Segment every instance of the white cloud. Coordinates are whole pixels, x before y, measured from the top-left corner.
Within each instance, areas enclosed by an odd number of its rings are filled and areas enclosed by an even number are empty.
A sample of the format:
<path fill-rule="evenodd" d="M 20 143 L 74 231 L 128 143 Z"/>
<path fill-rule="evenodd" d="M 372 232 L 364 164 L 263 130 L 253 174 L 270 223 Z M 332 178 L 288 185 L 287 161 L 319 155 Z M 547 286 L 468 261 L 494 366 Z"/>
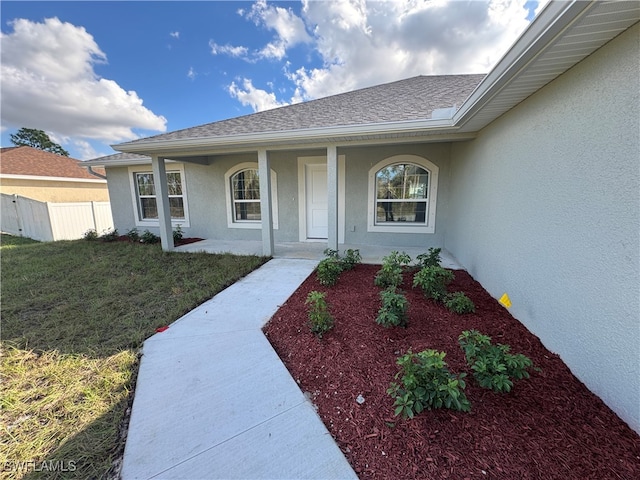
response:
<path fill-rule="evenodd" d="M 419 75 L 471 73 L 487 73 L 529 24 L 526 0 L 476 0 L 468 1 L 444 0 L 371 1 L 361 0 L 304 1 L 300 18 L 291 11 L 269 5 L 263 0 L 258 0 L 249 11 L 239 12 L 256 23 L 276 32 L 276 37 L 259 51 L 260 58 L 283 59 L 288 48 L 302 42 L 310 44 L 314 55 L 319 55 L 323 62 L 317 67 L 287 62 L 283 67 L 286 77 L 292 84 L 294 92 L 290 99 L 292 103 Z M 535 11 L 539 11 L 548 0 L 542 0 Z M 255 88 L 252 93 L 269 93 Z"/>
<path fill-rule="evenodd" d="M 193 67 L 190 67 L 188 72 L 186 76 L 192 80 L 194 80 L 197 75 L 197 73 L 194 69 Z"/>
<path fill-rule="evenodd" d="M 75 149 L 78 153 L 77 158 L 81 160 L 87 160 L 97 158 L 108 155 L 107 153 L 100 152 L 95 149 L 90 143 L 84 140 L 75 140 L 73 142 Z"/>
<path fill-rule="evenodd" d="M 252 63 L 262 59 L 280 60 L 286 56 L 287 49 L 301 43 L 309 43 L 313 40 L 307 32 L 304 21 L 289 9 L 268 5 L 265 0 L 258 0 L 249 11 L 242 9 L 237 10 L 239 15 L 253 21 L 255 25 L 276 32 L 273 40 L 262 47 L 250 53 L 248 48 L 243 46 L 220 45 L 212 40 L 209 43 L 212 55 L 227 55 L 232 57 L 241 58 Z"/>
<path fill-rule="evenodd" d="M 304 1 L 303 16 L 307 25 L 313 25 L 317 51 L 324 60 L 321 68 L 298 68 L 290 76 L 302 98 L 315 98 L 366 86 L 424 74 L 487 73 L 529 23 L 526 19 L 528 12 L 522 0 L 460 1 L 437 0 L 430 2 L 415 0 L 404 2 L 366 2 L 362 0 L 342 0 L 327 2 Z"/>
<path fill-rule="evenodd" d="M 170 36 L 176 39 L 179 39 L 180 35 L 180 32 L 178 31 L 174 31 L 176 32 L 170 32 Z"/>
<path fill-rule="evenodd" d="M 269 30 L 275 31 L 276 36 L 274 40 L 268 44 L 257 53 L 258 57 L 263 58 L 280 60 L 285 56 L 287 49 L 301 43 L 308 43 L 312 40 L 307 32 L 304 21 L 289 9 L 268 5 L 265 0 L 258 0 L 252 7 L 251 11 L 246 14 L 247 18 L 253 20 L 256 25 L 265 27 Z"/>
<path fill-rule="evenodd" d="M 20 18 L 12 22 L 13 32 L 1 35 L 2 55 L 1 73 L 2 77 L 2 124 L 4 128 L 36 128 L 52 132 L 63 137 L 80 137 L 108 142 L 130 140 L 139 137 L 132 129 L 166 131 L 166 119 L 155 114 L 144 106 L 142 100 L 135 91 L 125 91 L 115 81 L 101 78 L 94 72 L 93 67 L 95 63 L 106 63 L 107 58 L 89 33 L 83 28 L 50 17 L 41 24 Z"/>
<path fill-rule="evenodd" d="M 233 46 L 228 44 L 224 45 L 220 45 L 210 39 L 209 46 L 213 55 L 228 55 L 232 57 L 244 57 L 247 55 L 248 51 L 247 47 L 239 46 Z"/>
<path fill-rule="evenodd" d="M 275 94 L 254 87 L 251 80 L 246 78 L 242 80 L 242 89 L 234 82 L 227 88 L 232 97 L 237 99 L 245 106 L 251 106 L 254 112 L 271 109 L 282 106 L 287 104 L 277 100 Z"/>

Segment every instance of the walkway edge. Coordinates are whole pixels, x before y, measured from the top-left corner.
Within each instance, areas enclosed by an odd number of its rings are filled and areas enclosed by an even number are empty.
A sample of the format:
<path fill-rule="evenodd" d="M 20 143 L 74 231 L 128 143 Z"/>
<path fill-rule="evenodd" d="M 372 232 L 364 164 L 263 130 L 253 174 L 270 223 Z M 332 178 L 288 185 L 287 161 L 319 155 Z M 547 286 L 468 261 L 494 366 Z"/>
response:
<path fill-rule="evenodd" d="M 356 475 L 321 420 L 312 404 L 307 400 L 262 332 L 263 326 L 315 268 L 317 261 L 293 259 L 273 259 L 172 324 L 169 329 L 148 339 L 144 344 L 121 473 L 122 480 L 159 478 L 254 479 L 357 479 Z"/>

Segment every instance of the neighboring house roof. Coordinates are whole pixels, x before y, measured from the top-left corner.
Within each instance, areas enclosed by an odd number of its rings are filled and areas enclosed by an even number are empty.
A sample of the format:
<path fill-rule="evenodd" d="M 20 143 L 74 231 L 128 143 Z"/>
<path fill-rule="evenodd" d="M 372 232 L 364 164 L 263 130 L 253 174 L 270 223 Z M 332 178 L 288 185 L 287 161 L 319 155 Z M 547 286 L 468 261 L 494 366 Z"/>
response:
<path fill-rule="evenodd" d="M 304 148 L 322 147 L 328 144 L 346 145 L 385 141 L 392 143 L 411 141 L 450 141 L 474 138 L 477 132 L 640 20 L 640 1 L 611 2 L 574 0 L 550 2 L 488 75 L 421 76 L 333 96 L 119 144 L 114 149 L 133 154 L 162 155 L 172 159 L 187 158 L 191 161 L 216 153 L 242 151 L 250 149 L 298 145 Z M 131 160 L 126 155 L 118 157 L 110 156 L 89 161 L 93 165 L 123 164 Z"/>
<path fill-rule="evenodd" d="M 0 175 L 7 178 L 30 177 L 79 181 L 97 181 L 104 182 L 104 179 L 89 172 L 87 168 L 83 167 L 81 161 L 68 157 L 55 154 L 27 146 L 20 146 L 16 147 L 0 148 Z M 104 169 L 98 168 L 92 168 L 96 173 L 104 177 L 105 173 Z"/>

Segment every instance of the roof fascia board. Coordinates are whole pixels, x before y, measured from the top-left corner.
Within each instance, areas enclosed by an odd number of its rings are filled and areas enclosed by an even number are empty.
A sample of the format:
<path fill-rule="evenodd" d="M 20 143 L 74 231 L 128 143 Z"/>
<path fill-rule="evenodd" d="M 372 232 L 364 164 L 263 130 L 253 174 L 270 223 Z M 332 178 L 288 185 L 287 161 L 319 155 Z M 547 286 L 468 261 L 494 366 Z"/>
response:
<path fill-rule="evenodd" d="M 83 165 L 94 167 L 105 167 L 124 166 L 147 165 L 151 165 L 151 158 L 146 159 L 144 158 L 137 158 L 135 159 L 126 159 L 110 160 L 106 161 L 98 159 L 83 161 Z M 167 163 L 175 162 L 174 160 L 166 159 Z"/>
<path fill-rule="evenodd" d="M 235 135 L 167 140 L 153 140 L 129 144 L 125 143 L 112 146 L 117 150 L 130 153 L 164 152 L 168 150 L 179 150 L 184 148 L 231 147 L 240 147 L 244 145 L 262 145 L 267 146 L 303 140 L 316 140 L 320 141 L 330 137 L 333 144 L 341 138 L 355 136 L 419 132 L 425 130 L 451 129 L 452 125 L 451 119 L 427 119 L 398 122 L 387 122 L 372 124 L 327 127 L 282 131 L 272 131 Z"/>
<path fill-rule="evenodd" d="M 321 150 L 325 149 L 330 145 L 335 145 L 339 148 L 346 147 L 354 147 L 378 145 L 391 145 L 425 143 L 459 142 L 472 140 L 477 136 L 475 132 L 464 132 L 466 133 L 420 135 L 403 137 L 350 139 L 347 141 L 343 139 L 329 139 L 323 142 L 301 143 L 286 143 L 278 144 L 274 143 L 262 145 L 257 144 L 228 147 L 215 147 L 207 146 L 204 150 L 184 149 L 169 150 L 162 152 L 148 151 L 147 155 L 168 156 L 177 161 L 193 163 L 191 159 L 194 155 L 201 156 L 212 156 L 255 153 L 261 148 L 265 148 L 269 151 L 298 151 Z M 112 166 L 116 162 L 103 162 L 108 166 Z"/>
<path fill-rule="evenodd" d="M 573 0 L 569 1 L 551 1 L 525 31 L 485 78 L 472 93 L 453 117 L 453 124 L 458 127 L 462 126 L 480 110 L 506 86 L 524 69 L 543 52 L 545 48 L 583 15 L 594 6 L 595 1 Z"/>
<path fill-rule="evenodd" d="M 46 181 L 70 182 L 83 183 L 93 183 L 106 184 L 108 181 L 101 179 L 86 179 L 67 177 L 42 176 L 32 175 L 6 174 L 0 174 L 0 178 L 3 179 L 29 180 Z"/>

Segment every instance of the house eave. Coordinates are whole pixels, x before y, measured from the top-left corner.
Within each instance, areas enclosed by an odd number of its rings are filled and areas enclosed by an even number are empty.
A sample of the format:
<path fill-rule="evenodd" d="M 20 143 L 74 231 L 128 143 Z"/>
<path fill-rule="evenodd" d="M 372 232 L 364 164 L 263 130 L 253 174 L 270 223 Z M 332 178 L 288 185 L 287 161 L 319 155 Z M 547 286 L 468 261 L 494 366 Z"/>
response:
<path fill-rule="evenodd" d="M 92 167 L 103 167 L 126 166 L 147 165 L 151 165 L 151 157 L 146 158 L 126 159 L 122 159 L 105 161 L 100 158 L 92 160 L 84 161 L 83 160 L 83 164 Z M 173 160 L 167 159 L 167 163 L 173 162 Z"/>
<path fill-rule="evenodd" d="M 383 139 L 400 138 L 407 136 L 446 135 L 453 139 L 457 133 L 452 125 L 451 119 L 422 120 L 328 127 L 281 131 L 269 131 L 234 135 L 162 140 L 139 141 L 132 143 L 114 144 L 113 148 L 126 153 L 139 153 L 148 154 L 152 152 L 160 154 L 167 152 L 180 151 L 187 149 L 197 151 L 208 151 L 218 149 L 253 149 L 263 147 L 275 147 L 289 145 L 303 146 L 325 144 L 349 144 L 365 138 L 373 140 L 377 138 Z"/>
<path fill-rule="evenodd" d="M 31 175 L 9 174 L 0 174 L 0 179 L 4 179 L 39 181 L 51 181 L 64 182 L 83 183 L 106 184 L 108 180 L 100 179 L 90 179 L 67 177 L 45 176 Z"/>
<path fill-rule="evenodd" d="M 477 132 L 558 77 L 622 32 L 637 22 L 640 16 L 638 2 L 613 2 L 574 0 L 569 2 L 561 1 L 551 1 L 472 93 L 453 117 L 452 123 L 462 132 Z"/>

